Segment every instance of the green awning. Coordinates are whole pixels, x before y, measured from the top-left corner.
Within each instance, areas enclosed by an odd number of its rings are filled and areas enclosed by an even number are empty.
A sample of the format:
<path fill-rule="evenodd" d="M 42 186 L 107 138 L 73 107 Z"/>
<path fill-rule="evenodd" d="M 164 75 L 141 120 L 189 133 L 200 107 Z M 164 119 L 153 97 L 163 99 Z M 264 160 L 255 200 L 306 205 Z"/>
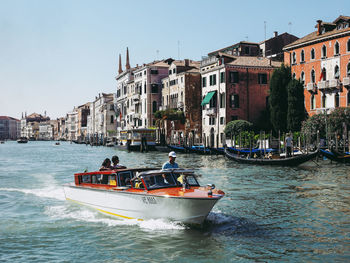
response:
<path fill-rule="evenodd" d="M 201 104 L 201 106 L 203 106 L 209 103 L 211 99 L 215 93 L 215 91 L 212 91 L 208 93 L 203 100 Z"/>

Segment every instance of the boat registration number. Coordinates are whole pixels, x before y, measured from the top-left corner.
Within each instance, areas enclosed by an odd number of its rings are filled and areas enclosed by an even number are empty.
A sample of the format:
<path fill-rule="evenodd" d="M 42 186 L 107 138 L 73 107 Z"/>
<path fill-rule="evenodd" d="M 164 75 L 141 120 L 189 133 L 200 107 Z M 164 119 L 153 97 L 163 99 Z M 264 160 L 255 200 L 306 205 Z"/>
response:
<path fill-rule="evenodd" d="M 153 197 L 142 197 L 142 199 L 143 203 L 148 204 L 157 204 L 157 202 L 155 198 Z"/>

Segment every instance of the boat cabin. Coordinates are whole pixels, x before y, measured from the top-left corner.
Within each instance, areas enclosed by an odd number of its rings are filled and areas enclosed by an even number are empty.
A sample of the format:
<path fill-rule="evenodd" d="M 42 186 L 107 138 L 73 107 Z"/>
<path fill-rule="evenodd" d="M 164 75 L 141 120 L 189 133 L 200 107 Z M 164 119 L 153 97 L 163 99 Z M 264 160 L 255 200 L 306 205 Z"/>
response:
<path fill-rule="evenodd" d="M 124 169 L 79 173 L 75 174 L 75 185 L 83 187 L 104 188 L 118 189 L 123 190 L 129 189 L 142 190 L 152 190 L 164 188 L 184 187 L 187 188 L 200 186 L 197 180 L 196 176 L 192 170 L 182 169 L 155 170 L 151 168 L 136 168 L 132 169 Z"/>

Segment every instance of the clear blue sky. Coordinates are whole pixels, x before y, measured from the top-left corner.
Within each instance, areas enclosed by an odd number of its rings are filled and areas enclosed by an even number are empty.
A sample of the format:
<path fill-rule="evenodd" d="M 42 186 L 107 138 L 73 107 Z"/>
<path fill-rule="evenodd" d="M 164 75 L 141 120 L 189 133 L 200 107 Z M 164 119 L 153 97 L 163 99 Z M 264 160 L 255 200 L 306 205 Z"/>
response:
<path fill-rule="evenodd" d="M 115 78 L 118 68 L 118 56 L 121 52 L 124 68 L 126 47 L 129 47 L 131 65 L 147 63 L 157 59 L 172 57 L 178 59 L 178 40 L 180 44 L 180 59 L 188 58 L 198 60 L 211 51 L 245 40 L 256 42 L 264 40 L 264 21 L 266 21 L 266 38 L 272 37 L 273 31 L 288 32 L 301 37 L 313 31 L 317 20 L 333 21 L 340 15 L 350 15 L 350 1 L 343 0 L 331 1 L 244 1 L 192 1 L 188 0 L 164 1 L 120 1 L 36 0 L 0 0 L 0 114 L 20 118 L 22 112 L 43 114 L 45 110 L 52 119 L 63 116 L 74 107 L 93 100 L 98 93 L 103 92 L 108 93 L 115 92 L 116 86 Z"/>

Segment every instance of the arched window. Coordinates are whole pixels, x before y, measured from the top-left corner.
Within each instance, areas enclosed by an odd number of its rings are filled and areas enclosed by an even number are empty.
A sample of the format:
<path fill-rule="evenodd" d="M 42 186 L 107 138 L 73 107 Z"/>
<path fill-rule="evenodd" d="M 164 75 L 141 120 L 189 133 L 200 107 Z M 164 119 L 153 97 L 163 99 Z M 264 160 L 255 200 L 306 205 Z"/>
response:
<path fill-rule="evenodd" d="M 323 68 L 322 70 L 321 77 L 322 75 L 322 80 L 325 81 L 326 81 L 326 73 L 327 73 L 325 68 Z"/>
<path fill-rule="evenodd" d="M 311 71 L 311 82 L 314 83 L 315 83 L 315 72 L 313 68 Z"/>
<path fill-rule="evenodd" d="M 300 80 L 304 86 L 305 80 L 305 73 L 302 71 L 301 73 Z"/>
<path fill-rule="evenodd" d="M 340 102 L 339 99 L 339 93 L 336 93 L 335 96 L 335 107 L 339 107 Z"/>
<path fill-rule="evenodd" d="M 347 42 L 347 51 L 350 52 L 350 38 Z"/>
<path fill-rule="evenodd" d="M 292 54 L 292 64 L 296 64 L 296 54 L 294 51 Z"/>
<path fill-rule="evenodd" d="M 313 93 L 310 99 L 310 108 L 311 110 L 315 109 L 315 96 Z"/>
<path fill-rule="evenodd" d="M 154 100 L 152 105 L 153 107 L 153 112 L 154 114 L 157 110 L 157 102 L 155 101 Z"/>
<path fill-rule="evenodd" d="M 294 72 L 292 75 L 293 80 L 294 79 L 296 79 L 296 74 Z"/>
<path fill-rule="evenodd" d="M 339 51 L 340 49 L 339 44 L 337 41 L 334 46 L 334 53 L 335 55 L 339 55 Z"/>
<path fill-rule="evenodd" d="M 326 108 L 327 99 L 326 94 L 323 93 L 322 96 L 322 108 Z"/>
<path fill-rule="evenodd" d="M 347 68 L 347 75 L 349 78 L 350 74 L 350 63 L 348 63 Z"/>
<path fill-rule="evenodd" d="M 300 61 L 303 62 L 305 61 L 305 54 L 303 49 L 301 52 L 300 59 Z"/>
<path fill-rule="evenodd" d="M 310 54 L 311 60 L 315 59 L 315 50 L 313 47 Z"/>
<path fill-rule="evenodd" d="M 335 79 L 339 79 L 340 76 L 339 67 L 337 64 L 334 69 L 334 77 Z"/>
<path fill-rule="evenodd" d="M 322 48 L 322 53 L 321 58 L 326 58 L 327 56 L 327 49 L 325 45 L 323 45 Z"/>

